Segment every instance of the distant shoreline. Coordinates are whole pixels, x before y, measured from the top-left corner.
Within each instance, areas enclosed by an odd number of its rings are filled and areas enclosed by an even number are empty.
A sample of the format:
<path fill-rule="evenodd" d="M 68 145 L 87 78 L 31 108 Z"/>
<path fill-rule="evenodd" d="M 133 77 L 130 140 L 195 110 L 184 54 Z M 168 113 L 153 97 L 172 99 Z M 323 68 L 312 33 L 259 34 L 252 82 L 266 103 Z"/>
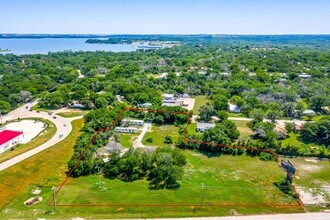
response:
<path fill-rule="evenodd" d="M 10 34 L 0 33 L 0 39 L 9 39 L 18 38 L 33 39 L 56 38 L 90 38 L 94 39 L 95 38 L 135 38 L 140 36 L 149 37 L 155 37 L 159 36 L 168 37 L 209 37 L 213 38 L 224 37 L 243 37 L 245 36 L 250 37 L 254 36 L 275 37 L 283 37 L 294 36 L 298 37 L 309 36 L 317 37 L 317 36 L 321 37 L 330 36 L 330 32 L 329 34 Z"/>

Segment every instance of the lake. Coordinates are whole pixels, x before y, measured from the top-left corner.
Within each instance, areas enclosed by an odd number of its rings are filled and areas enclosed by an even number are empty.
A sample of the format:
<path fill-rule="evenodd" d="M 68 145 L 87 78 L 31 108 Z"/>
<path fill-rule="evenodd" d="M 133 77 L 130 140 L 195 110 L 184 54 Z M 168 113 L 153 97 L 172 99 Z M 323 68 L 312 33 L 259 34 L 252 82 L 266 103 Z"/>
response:
<path fill-rule="evenodd" d="M 84 42 L 88 39 L 84 38 L 52 38 L 34 39 L 20 38 L 22 39 L 16 38 L 11 38 L 7 39 L 0 39 L 0 49 L 3 50 L 9 49 L 11 53 L 18 55 L 27 54 L 48 54 L 48 52 L 56 52 L 69 50 L 72 51 L 101 51 L 124 52 L 129 52 L 135 50 L 132 45 L 128 44 L 87 44 Z"/>

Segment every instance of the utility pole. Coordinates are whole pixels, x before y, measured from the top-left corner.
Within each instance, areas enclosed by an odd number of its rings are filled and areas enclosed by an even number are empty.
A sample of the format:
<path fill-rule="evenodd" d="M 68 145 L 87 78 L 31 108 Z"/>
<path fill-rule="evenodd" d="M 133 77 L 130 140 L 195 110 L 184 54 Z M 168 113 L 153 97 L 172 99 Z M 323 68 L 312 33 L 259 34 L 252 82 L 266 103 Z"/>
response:
<path fill-rule="evenodd" d="M 203 182 L 201 185 L 202 192 L 201 190 L 201 202 L 200 206 L 202 207 L 203 206 L 204 194 L 204 188 L 205 186 Z"/>
<path fill-rule="evenodd" d="M 53 205 L 53 211 L 56 211 L 56 189 L 57 189 L 54 185 L 52 188 Z"/>

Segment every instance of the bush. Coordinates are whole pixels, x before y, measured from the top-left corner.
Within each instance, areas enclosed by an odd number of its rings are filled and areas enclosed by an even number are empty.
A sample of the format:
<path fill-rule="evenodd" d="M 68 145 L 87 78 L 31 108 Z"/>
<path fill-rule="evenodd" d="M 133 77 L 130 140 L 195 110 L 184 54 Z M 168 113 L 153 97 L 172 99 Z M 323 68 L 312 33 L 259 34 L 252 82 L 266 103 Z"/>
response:
<path fill-rule="evenodd" d="M 259 156 L 261 160 L 266 161 L 271 161 L 275 160 L 274 155 L 270 153 L 265 152 L 261 152 Z"/>
<path fill-rule="evenodd" d="M 152 143 L 153 142 L 153 138 L 151 137 L 147 137 L 146 140 L 147 143 Z"/>
<path fill-rule="evenodd" d="M 164 142 L 166 144 L 172 144 L 173 142 L 172 137 L 168 135 L 166 137 L 165 135 Z"/>

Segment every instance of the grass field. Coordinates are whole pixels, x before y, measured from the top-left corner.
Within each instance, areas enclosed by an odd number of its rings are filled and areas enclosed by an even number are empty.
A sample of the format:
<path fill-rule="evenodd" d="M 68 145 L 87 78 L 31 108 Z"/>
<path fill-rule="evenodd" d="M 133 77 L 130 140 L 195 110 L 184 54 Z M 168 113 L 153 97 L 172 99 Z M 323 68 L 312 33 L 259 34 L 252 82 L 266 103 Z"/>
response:
<path fill-rule="evenodd" d="M 195 99 L 195 103 L 193 109 L 193 114 L 197 115 L 198 113 L 199 115 L 199 108 L 204 105 L 208 103 L 209 101 L 206 96 L 198 96 L 194 97 Z"/>
<path fill-rule="evenodd" d="M 275 162 L 265 162 L 258 159 L 245 156 L 236 157 L 232 156 L 209 157 L 189 150 L 183 152 L 187 156 L 188 163 L 185 168 L 185 173 L 179 189 L 175 190 L 148 190 L 148 181 L 142 180 L 131 182 L 122 182 L 118 180 L 110 180 L 98 175 L 69 179 L 57 197 L 58 204 L 117 204 L 117 207 L 65 207 L 59 206 L 57 212 L 51 215 L 47 214 L 51 208 L 46 206 L 51 196 L 50 184 L 40 186 L 45 201 L 30 208 L 24 207 L 23 202 L 31 196 L 31 191 L 37 185 L 29 185 L 20 196 L 11 202 L 0 215 L 0 217 L 28 217 L 35 216 L 42 217 L 71 216 L 107 218 L 128 218 L 198 216 L 209 216 L 230 215 L 230 211 L 234 209 L 240 214 L 288 212 L 299 212 L 304 211 L 299 207 L 285 207 L 253 206 L 249 207 L 237 206 L 239 204 L 262 204 L 266 203 L 287 204 L 296 204 L 297 200 L 281 192 L 274 184 L 280 181 L 285 175 Z M 126 207 L 122 204 L 190 204 L 183 207 L 143 207 L 136 206 Z M 216 207 L 208 206 L 200 207 L 201 201 L 205 204 L 234 204 L 231 206 Z M 204 190 L 200 189 L 203 182 Z"/>
<path fill-rule="evenodd" d="M 72 122 L 73 130 L 67 138 L 52 147 L 5 170 L 0 172 L 0 190 L 1 194 L 0 205 L 0 220 L 5 214 L 9 219 L 8 215 L 12 217 L 10 218 L 17 217 L 17 212 L 25 212 L 25 216 L 31 218 L 31 213 L 29 213 L 34 211 L 26 207 L 20 202 L 16 203 L 19 199 L 23 199 L 25 202 L 27 196 L 30 197 L 29 192 L 30 187 L 40 187 L 45 191 L 49 190 L 51 186 L 60 184 L 59 183 L 64 179 L 67 168 L 67 164 L 73 153 L 73 148 L 76 139 L 80 134 L 80 130 L 83 125 L 83 119 Z M 13 204 L 10 209 L 14 209 L 16 212 L 8 212 L 8 208 L 4 208 L 9 204 Z M 46 202 L 40 204 L 43 208 L 43 213 L 48 210 L 45 206 Z"/>
<path fill-rule="evenodd" d="M 57 113 L 57 115 L 67 118 L 82 116 L 86 115 L 88 112 L 89 111 L 74 111 L 72 112 L 67 112 Z"/>
<path fill-rule="evenodd" d="M 240 133 L 240 138 L 247 138 L 254 132 L 247 126 L 248 122 L 249 121 L 230 120 L 232 121 L 236 124 L 237 128 L 237 129 Z"/>
<path fill-rule="evenodd" d="M 194 135 L 203 136 L 203 132 L 198 132 L 196 131 L 197 125 L 197 123 L 192 123 L 188 125 L 188 133 L 186 134 Z"/>
<path fill-rule="evenodd" d="M 329 161 L 325 160 L 323 161 L 314 159 L 312 160 L 301 158 L 292 158 L 289 160 L 291 160 L 297 169 L 297 174 L 295 174 L 299 177 L 295 179 L 295 183 L 301 186 L 310 187 L 315 187 L 324 185 L 328 185 L 329 187 L 330 181 L 330 165 Z"/>
<path fill-rule="evenodd" d="M 143 144 L 149 146 L 155 146 L 160 147 L 164 146 L 164 137 L 168 135 L 172 137 L 173 143 L 173 144 L 178 141 L 179 135 L 179 128 L 173 125 L 164 125 L 158 126 L 153 124 L 151 132 L 147 132 L 143 138 L 142 141 Z M 146 141 L 147 137 L 152 137 L 153 141 L 152 143 L 147 143 Z"/>
<path fill-rule="evenodd" d="M 247 117 L 243 114 L 241 113 L 235 113 L 229 112 L 229 117 L 245 118 Z"/>
<path fill-rule="evenodd" d="M 139 135 L 137 134 L 120 134 L 120 143 L 122 146 L 127 148 L 132 147 L 133 139 L 137 137 Z"/>
<path fill-rule="evenodd" d="M 196 130 L 197 127 L 197 123 L 192 123 L 188 125 L 188 134 L 198 134 L 198 132 Z"/>
<path fill-rule="evenodd" d="M 48 112 L 49 110 L 50 109 L 42 108 L 40 107 L 38 103 L 37 104 L 33 106 L 30 108 L 31 110 L 40 111 Z"/>
<path fill-rule="evenodd" d="M 49 120 L 45 120 L 37 119 L 41 121 L 42 121 L 48 125 L 48 126 L 45 130 L 41 131 L 38 135 L 29 142 L 25 144 L 18 144 L 10 149 L 0 154 L 0 163 L 5 161 L 16 156 L 32 149 L 46 142 L 55 135 L 55 134 L 57 130 L 56 126 L 50 121 Z"/>

